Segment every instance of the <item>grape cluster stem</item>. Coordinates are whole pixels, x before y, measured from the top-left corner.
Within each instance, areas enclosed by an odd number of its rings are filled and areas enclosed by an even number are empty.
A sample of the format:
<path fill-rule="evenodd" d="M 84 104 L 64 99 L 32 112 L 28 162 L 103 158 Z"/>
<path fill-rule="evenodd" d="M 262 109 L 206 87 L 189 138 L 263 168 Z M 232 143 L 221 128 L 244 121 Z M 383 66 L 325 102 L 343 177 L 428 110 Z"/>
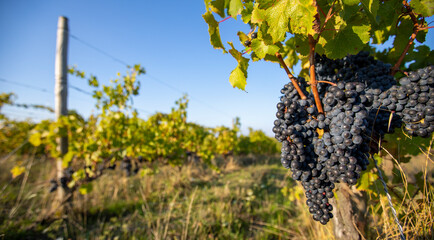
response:
<path fill-rule="evenodd" d="M 309 40 L 309 44 L 310 48 L 309 59 L 310 64 L 309 69 L 310 77 L 310 81 L 312 92 L 313 93 L 316 107 L 317 107 L 318 113 L 323 114 L 324 112 L 321 101 L 318 91 L 317 86 L 317 82 L 315 74 L 315 48 L 316 42 L 311 35 L 308 36 Z"/>
<path fill-rule="evenodd" d="M 295 77 L 292 75 L 284 61 L 280 53 L 276 52 L 276 54 L 275 54 L 279 61 L 281 66 L 283 67 L 292 83 L 296 89 L 299 95 L 302 99 L 307 99 L 307 98 L 299 86 L 299 85 Z"/>

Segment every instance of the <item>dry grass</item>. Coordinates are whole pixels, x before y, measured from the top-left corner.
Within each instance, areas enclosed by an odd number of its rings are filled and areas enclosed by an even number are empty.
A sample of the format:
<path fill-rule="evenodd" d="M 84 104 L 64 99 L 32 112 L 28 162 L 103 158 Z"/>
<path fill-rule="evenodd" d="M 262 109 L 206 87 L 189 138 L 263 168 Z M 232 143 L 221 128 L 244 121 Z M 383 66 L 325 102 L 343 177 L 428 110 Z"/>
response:
<path fill-rule="evenodd" d="M 55 174 L 50 159 L 28 156 L 22 164 L 28 166 L 27 181 L 23 176 L 13 180 L 4 176 L 8 173 L 5 169 L 1 171 L 0 196 L 1 211 L 0 222 L 0 239 L 53 239 L 60 237 L 75 239 L 272 239 L 333 239 L 332 223 L 325 226 L 313 221 L 304 203 L 306 199 L 301 188 L 290 179 L 287 171 L 278 164 L 279 160 L 272 158 L 255 160 L 256 164 L 242 165 L 240 159 L 222 165 L 222 173 L 216 173 L 201 164 L 194 164 L 177 167 L 163 166 L 149 175 L 123 176 L 120 170 L 109 171 L 93 183 L 93 191 L 86 195 L 76 194 L 66 214 L 62 216 L 54 216 L 54 221 L 42 222 L 38 221 L 49 211 L 54 195 L 48 193 L 48 181 Z M 433 207 L 433 189 L 427 185 L 425 189 L 411 197 L 411 183 L 403 190 L 404 200 L 392 195 L 399 218 L 404 227 L 407 239 L 432 239 Z M 374 182 L 373 187 L 377 189 L 370 196 L 369 204 L 370 222 L 367 224 L 366 239 L 396 239 L 398 232 L 392 218 L 385 196 L 373 194 L 382 192 L 381 186 Z M 16 158 L 3 166 L 9 170 Z"/>

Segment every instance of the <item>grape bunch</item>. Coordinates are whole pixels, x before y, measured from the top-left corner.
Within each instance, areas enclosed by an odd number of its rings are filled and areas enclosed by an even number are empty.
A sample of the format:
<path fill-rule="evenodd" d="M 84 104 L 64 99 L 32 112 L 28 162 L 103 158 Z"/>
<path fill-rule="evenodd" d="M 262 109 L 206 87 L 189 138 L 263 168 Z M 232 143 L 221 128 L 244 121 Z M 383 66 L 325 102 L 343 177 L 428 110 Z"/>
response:
<path fill-rule="evenodd" d="M 292 83 L 285 84 L 281 91 L 283 95 L 277 105 L 277 111 L 273 129 L 276 139 L 282 143 L 281 162 L 284 167 L 291 169 L 293 180 L 301 181 L 307 199 L 306 203 L 314 219 L 325 225 L 333 216 L 331 212 L 333 209 L 328 200 L 334 196 L 333 191 L 336 183 L 344 183 L 354 186 L 369 163 L 369 154 L 376 144 L 370 144 L 381 140 L 384 135 L 405 124 L 405 130 L 409 135 L 425 137 L 429 136 L 434 130 L 434 87 L 433 82 L 434 70 L 432 66 L 409 73 L 408 77 L 402 78 L 399 83 L 389 74 L 391 65 L 376 60 L 366 52 L 361 52 L 356 55 L 351 55 L 342 59 L 332 60 L 316 54 L 316 77 L 318 81 L 318 91 L 324 107 L 324 113 L 318 113 L 314 101 L 313 94 L 306 91 L 307 84 L 304 79 L 300 77 L 296 80 L 308 99 L 301 99 Z"/>
<path fill-rule="evenodd" d="M 277 120 L 275 119 L 273 131 L 277 139 L 282 142 L 281 162 L 283 166 L 292 170 L 292 178 L 301 182 L 306 192 L 307 202 L 310 211 L 313 215 L 314 219 L 324 224 L 326 224 L 333 216 L 331 212 L 333 208 L 328 201 L 333 195 L 334 184 L 327 179 L 326 173 L 322 171 L 324 167 L 324 163 L 316 160 L 315 147 L 314 142 L 318 135 L 315 129 L 320 125 L 325 127 L 324 119 L 324 115 L 317 115 L 313 98 L 303 99 L 300 98 L 292 83 L 287 83 L 281 91 L 284 95 L 281 100 L 277 105 L 278 110 L 276 114 Z M 299 85 L 302 89 L 306 89 L 306 81 L 302 78 L 298 78 Z M 315 114 L 319 117 L 314 118 Z"/>
<path fill-rule="evenodd" d="M 429 66 L 407 74 L 409 76 L 401 78 L 399 82 L 401 86 L 394 86 L 382 101 L 382 107 L 394 111 L 397 116 L 405 126 L 404 130 L 411 136 L 429 137 L 434 130 L 434 66 Z"/>

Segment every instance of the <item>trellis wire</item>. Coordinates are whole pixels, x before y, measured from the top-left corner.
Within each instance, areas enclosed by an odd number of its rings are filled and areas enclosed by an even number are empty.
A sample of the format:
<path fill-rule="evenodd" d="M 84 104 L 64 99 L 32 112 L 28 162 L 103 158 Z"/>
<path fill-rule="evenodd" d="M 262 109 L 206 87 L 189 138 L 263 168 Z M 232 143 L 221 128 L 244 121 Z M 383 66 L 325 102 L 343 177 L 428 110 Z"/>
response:
<path fill-rule="evenodd" d="M 382 174 L 377 164 L 377 162 L 375 158 L 372 158 L 374 162 L 376 168 L 381 181 L 385 192 L 388 200 L 389 205 L 391 209 L 392 213 L 394 217 L 395 222 L 397 225 L 400 232 L 400 238 L 401 240 L 405 240 L 406 239 L 403 232 L 403 229 L 400 223 L 395 209 L 393 205 L 391 197 L 387 189 L 387 187 L 382 175 Z"/>

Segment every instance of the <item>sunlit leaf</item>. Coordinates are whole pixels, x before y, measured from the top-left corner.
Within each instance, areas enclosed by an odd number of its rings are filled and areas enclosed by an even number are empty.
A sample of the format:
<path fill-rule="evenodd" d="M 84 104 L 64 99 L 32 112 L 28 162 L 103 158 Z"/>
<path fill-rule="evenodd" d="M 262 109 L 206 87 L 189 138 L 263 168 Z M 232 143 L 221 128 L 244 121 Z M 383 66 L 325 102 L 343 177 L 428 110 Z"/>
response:
<path fill-rule="evenodd" d="M 237 17 L 237 15 L 239 15 L 243 9 L 243 4 L 241 0 L 230 0 L 229 8 L 228 12 L 235 20 Z"/>
<path fill-rule="evenodd" d="M 414 9 L 415 13 L 419 14 L 425 17 L 428 17 L 433 15 L 434 13 L 434 1 L 430 0 L 414 0 L 410 1 L 410 6 Z"/>
<path fill-rule="evenodd" d="M 217 49 L 222 49 L 225 54 L 226 52 L 226 51 L 221 40 L 219 28 L 219 24 L 215 19 L 212 13 L 212 12 L 209 12 L 209 11 L 202 15 L 202 16 L 208 25 L 209 28 L 208 29 L 210 37 L 210 41 L 212 46 Z"/>
<path fill-rule="evenodd" d="M 12 174 L 12 178 L 17 178 L 15 177 L 19 176 L 25 172 L 25 167 L 21 166 L 14 166 L 10 171 Z"/>
<path fill-rule="evenodd" d="M 38 146 L 41 144 L 41 134 L 40 132 L 36 132 L 32 134 L 31 134 L 29 138 L 29 141 L 32 145 L 37 147 Z"/>

